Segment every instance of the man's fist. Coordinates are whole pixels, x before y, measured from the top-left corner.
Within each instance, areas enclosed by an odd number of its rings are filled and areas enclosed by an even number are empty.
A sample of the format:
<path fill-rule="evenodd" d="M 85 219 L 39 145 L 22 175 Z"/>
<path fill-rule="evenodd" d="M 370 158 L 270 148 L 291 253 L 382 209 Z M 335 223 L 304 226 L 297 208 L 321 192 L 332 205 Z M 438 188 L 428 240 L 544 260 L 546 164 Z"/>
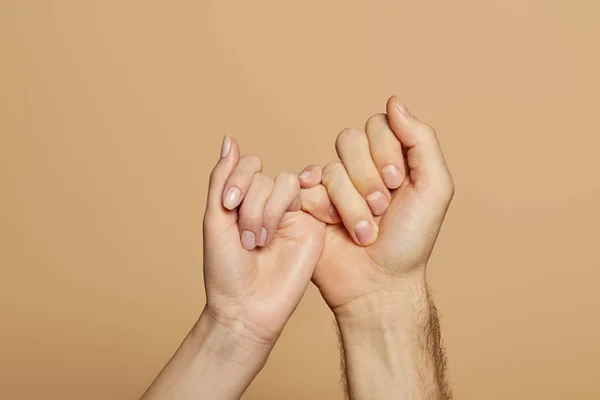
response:
<path fill-rule="evenodd" d="M 423 281 L 426 266 L 454 191 L 453 182 L 443 157 L 434 129 L 415 118 L 397 98 L 391 97 L 387 104 L 387 114 L 378 114 L 368 119 L 364 132 L 353 128 L 342 131 L 336 142 L 336 149 L 340 160 L 329 164 L 323 169 L 309 166 L 300 176 L 303 209 L 322 221 L 332 224 L 342 221 L 344 226 L 332 225 L 327 227 L 325 248 L 314 275 L 313 279 L 330 307 L 334 310 L 357 299 L 405 289 L 403 283 L 415 279 Z"/>

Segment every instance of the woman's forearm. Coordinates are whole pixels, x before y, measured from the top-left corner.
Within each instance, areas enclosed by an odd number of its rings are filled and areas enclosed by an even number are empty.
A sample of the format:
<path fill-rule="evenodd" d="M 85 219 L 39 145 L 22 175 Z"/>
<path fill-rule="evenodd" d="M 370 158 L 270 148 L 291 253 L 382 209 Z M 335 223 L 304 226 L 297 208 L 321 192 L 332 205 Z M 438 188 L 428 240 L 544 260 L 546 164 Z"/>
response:
<path fill-rule="evenodd" d="M 164 368 L 142 398 L 142 400 L 178 400 L 197 399 L 226 400 L 239 399 L 266 362 L 273 344 L 262 341 L 246 331 L 242 325 L 235 322 L 222 320 L 205 309 L 197 322 L 185 339 L 176 353 Z"/>

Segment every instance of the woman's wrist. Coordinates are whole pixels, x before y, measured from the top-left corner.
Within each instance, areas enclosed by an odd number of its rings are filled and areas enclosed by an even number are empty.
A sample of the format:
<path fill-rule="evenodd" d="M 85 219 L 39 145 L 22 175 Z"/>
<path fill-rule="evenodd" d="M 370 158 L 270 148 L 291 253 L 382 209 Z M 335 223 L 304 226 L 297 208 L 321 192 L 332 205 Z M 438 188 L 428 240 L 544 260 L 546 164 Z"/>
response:
<path fill-rule="evenodd" d="M 214 358 L 221 362 L 230 362 L 251 367 L 262 368 L 266 362 L 274 343 L 270 340 L 263 339 L 249 329 L 241 322 L 237 320 L 226 318 L 216 313 L 207 306 L 203 311 L 200 317 L 192 329 L 194 340 L 198 341 L 200 351 L 210 358 Z"/>

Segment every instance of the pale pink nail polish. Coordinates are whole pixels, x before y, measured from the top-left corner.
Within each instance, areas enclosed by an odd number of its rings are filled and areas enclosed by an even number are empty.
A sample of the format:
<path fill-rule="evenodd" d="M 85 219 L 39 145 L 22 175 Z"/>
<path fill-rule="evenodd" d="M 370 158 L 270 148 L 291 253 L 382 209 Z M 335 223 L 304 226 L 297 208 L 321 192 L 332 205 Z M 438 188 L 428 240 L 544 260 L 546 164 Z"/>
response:
<path fill-rule="evenodd" d="M 224 196 L 223 203 L 224 207 L 230 210 L 232 210 L 238 206 L 239 201 L 241 197 L 241 192 L 239 188 L 235 187 L 230 187 L 232 188 L 229 188 Z"/>
<path fill-rule="evenodd" d="M 221 158 L 226 158 L 228 155 L 230 151 L 231 145 L 231 140 L 229 136 L 225 136 L 223 140 L 221 152 Z"/>
<path fill-rule="evenodd" d="M 243 247 L 247 250 L 253 250 L 256 245 L 256 237 L 255 233 L 247 230 L 244 230 L 241 235 L 241 242 Z"/>
<path fill-rule="evenodd" d="M 393 189 L 397 188 L 401 185 L 403 180 L 400 172 L 396 166 L 392 165 L 386 165 L 382 170 L 382 174 L 384 182 L 388 188 Z"/>
<path fill-rule="evenodd" d="M 366 221 L 359 221 L 354 227 L 355 234 L 357 238 L 361 245 L 366 246 L 372 244 L 375 240 L 376 236 L 376 232 L 374 226 L 370 222 Z"/>
<path fill-rule="evenodd" d="M 374 216 L 375 215 L 380 215 L 384 213 L 387 208 L 389 204 L 389 200 L 382 191 L 378 191 L 370 194 L 365 198 Z"/>
<path fill-rule="evenodd" d="M 259 241 L 258 245 L 260 246 L 264 246 L 266 242 L 268 234 L 267 230 L 263 227 L 262 227 Z"/>

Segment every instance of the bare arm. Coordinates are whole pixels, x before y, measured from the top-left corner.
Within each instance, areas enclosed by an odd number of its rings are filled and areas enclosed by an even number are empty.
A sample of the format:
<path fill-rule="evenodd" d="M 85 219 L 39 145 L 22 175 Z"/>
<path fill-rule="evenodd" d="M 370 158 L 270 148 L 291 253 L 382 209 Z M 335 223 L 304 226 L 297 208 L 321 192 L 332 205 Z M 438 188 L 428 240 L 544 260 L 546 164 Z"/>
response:
<path fill-rule="evenodd" d="M 339 216 L 342 224 L 328 226 L 326 246 L 312 279 L 336 317 L 339 326 L 349 395 L 352 400 L 381 399 L 448 399 L 451 395 L 444 378 L 445 362 L 441 343 L 437 312 L 430 298 L 425 278 L 427 264 L 454 192 L 454 184 L 443 156 L 435 130 L 412 115 L 403 103 L 393 96 L 387 101 L 386 114 L 377 114 L 368 119 L 364 131 L 354 128 L 346 128 L 337 136 L 336 149 L 340 160 L 329 163 L 322 169 L 315 166 L 308 167 L 300 176 L 304 209 L 323 220 L 326 213 Z"/>
<path fill-rule="evenodd" d="M 204 225 L 204 276 L 207 304 L 199 319 L 176 353 L 144 395 L 143 400 L 185 400 L 189 399 L 232 400 L 240 397 L 264 365 L 272 348 L 307 287 L 322 249 L 325 226 L 311 216 L 300 211 L 300 189 L 295 174 L 280 174 L 275 180 L 261 173 L 262 164 L 256 156 L 240 156 L 239 147 L 234 139 L 226 137 L 223 142 L 221 157 L 211 175 Z"/>
<path fill-rule="evenodd" d="M 345 360 L 347 387 L 349 398 L 354 400 L 377 399 L 425 399 L 446 400 L 451 398 L 451 392 L 445 378 L 446 360 L 442 344 L 437 310 L 430 297 L 424 279 L 414 280 L 401 291 L 393 293 L 382 293 L 355 300 L 334 310 L 340 331 Z"/>
<path fill-rule="evenodd" d="M 258 337 L 231 321 L 220 321 L 205 310 L 178 350 L 152 385 L 143 396 L 141 400 L 156 400 L 213 399 L 218 400 L 237 399 L 241 396 L 264 365 L 270 352 L 272 344 Z"/>

